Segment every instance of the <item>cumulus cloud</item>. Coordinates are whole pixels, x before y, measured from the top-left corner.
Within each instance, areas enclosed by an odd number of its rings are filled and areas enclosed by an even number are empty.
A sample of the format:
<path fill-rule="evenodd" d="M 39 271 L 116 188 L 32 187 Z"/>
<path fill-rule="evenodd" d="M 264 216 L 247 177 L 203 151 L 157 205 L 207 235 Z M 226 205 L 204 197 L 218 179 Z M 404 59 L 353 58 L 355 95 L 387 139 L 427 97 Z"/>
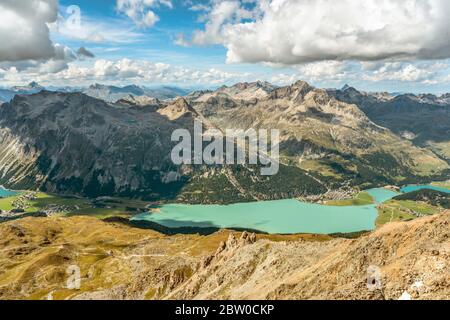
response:
<path fill-rule="evenodd" d="M 50 73 L 56 73 L 61 71 L 67 68 L 69 63 L 77 60 L 77 55 L 72 50 L 65 46 L 58 44 L 54 44 L 53 47 L 54 53 L 52 57 L 48 59 L 33 59 L 17 61 L 8 61 L 0 62 L 0 68 L 10 71 L 24 73 L 29 76 L 34 75 Z"/>
<path fill-rule="evenodd" d="M 189 10 L 194 11 L 208 11 L 209 9 L 209 7 L 207 5 L 203 4 L 192 4 L 189 8 Z"/>
<path fill-rule="evenodd" d="M 445 70 L 450 66 L 446 63 L 440 62 L 426 62 L 414 64 L 403 62 L 387 62 L 374 69 L 363 75 L 363 80 L 374 81 L 391 81 L 414 82 L 420 82 L 426 84 L 437 82 L 440 76 L 440 71 Z"/>
<path fill-rule="evenodd" d="M 233 83 L 243 81 L 250 81 L 253 75 L 246 73 L 233 73 L 213 68 L 205 70 L 197 70 L 184 67 L 171 65 L 163 63 L 155 63 L 144 60 L 132 60 L 124 58 L 116 61 L 101 59 L 94 61 L 87 66 L 81 65 L 77 62 L 69 63 L 67 67 L 55 73 L 45 73 L 37 68 L 34 69 L 30 68 L 18 72 L 17 68 L 12 66 L 8 68 L 0 66 L 0 78 L 4 84 L 18 84 L 27 83 L 33 80 L 42 83 L 50 83 L 56 85 L 87 85 L 97 82 L 107 83 L 120 85 L 134 83 L 176 84 L 189 86 L 196 85 L 221 85 L 225 83 Z"/>
<path fill-rule="evenodd" d="M 186 39 L 185 34 L 181 33 L 179 33 L 176 37 L 174 41 L 174 45 L 175 44 L 179 46 L 185 47 L 189 47 L 190 45 L 190 44 L 189 40 Z"/>
<path fill-rule="evenodd" d="M 448 72 L 450 65 L 450 61 L 438 62 L 394 62 L 372 63 L 328 61 L 310 63 L 292 68 L 287 73 L 268 73 L 254 74 L 243 72 L 230 72 L 215 68 L 201 70 L 163 63 L 156 63 L 146 60 L 136 60 L 126 59 L 114 60 L 99 59 L 81 63 L 77 61 L 75 56 L 69 63 L 71 52 L 65 52 L 66 60 L 49 60 L 43 63 L 28 61 L 14 65 L 0 64 L 0 79 L 2 83 L 11 85 L 22 84 L 34 81 L 45 84 L 78 86 L 91 84 L 95 82 L 122 85 L 131 83 L 162 84 L 174 84 L 188 86 L 216 86 L 240 82 L 260 80 L 266 80 L 279 85 L 288 85 L 300 79 L 305 80 L 317 86 L 338 87 L 346 83 L 374 83 L 386 81 L 393 81 L 397 84 L 419 84 L 426 85 L 439 84 L 443 85 L 450 82 Z M 62 54 L 64 46 L 57 50 Z"/>
<path fill-rule="evenodd" d="M 197 45 L 210 44 L 226 44 L 226 37 L 224 34 L 224 27 L 227 27 L 235 25 L 239 25 L 242 20 L 255 18 L 255 9 L 251 10 L 243 6 L 240 1 L 232 0 L 221 1 L 213 0 L 211 11 L 209 10 L 207 15 L 202 16 L 202 19 L 205 20 L 205 28 L 203 31 L 197 30 L 194 33 L 192 39 L 192 43 Z"/>
<path fill-rule="evenodd" d="M 337 80 L 350 77 L 351 75 L 352 64 L 339 61 L 319 61 L 321 62 L 316 62 L 302 65 L 298 67 L 299 74 L 305 79 L 314 80 L 326 79 L 329 80 Z"/>
<path fill-rule="evenodd" d="M 324 61 L 309 63 L 293 67 L 294 72 L 290 74 L 278 74 L 273 77 L 273 81 L 283 83 L 291 83 L 297 79 L 301 79 L 315 83 L 322 83 L 333 84 L 358 82 L 363 81 L 367 83 L 373 83 L 387 81 L 393 81 L 397 83 L 442 84 L 449 82 L 448 74 L 450 66 L 450 60 L 439 61 L 432 60 L 426 61 L 407 62 L 405 61 L 387 62 L 368 62 L 346 61 Z"/>
<path fill-rule="evenodd" d="M 348 60 L 371 61 L 390 59 L 442 59 L 450 57 L 450 19 L 450 3 L 446 0 L 339 0 L 260 0 L 212 0 L 213 9 L 208 13 L 204 29 L 194 32 L 192 42 L 196 44 L 222 44 L 228 49 L 227 62 L 266 62 L 288 64 L 299 64 L 311 62 L 332 60 L 341 61 Z"/>
<path fill-rule="evenodd" d="M 31 0 L 27 1 L 7 0 L 0 1 L 0 41 L 2 44 L 0 47 L 0 61 L 17 61 L 31 59 L 46 59 L 53 58 L 56 54 L 55 47 L 49 37 L 49 29 L 46 23 L 51 23 L 56 21 L 58 12 L 58 0 Z"/>
<path fill-rule="evenodd" d="M 4 0 L 0 2 L 0 42 L 5 45 L 0 45 L 0 67 L 3 71 L 3 74 L 12 78 L 20 77 L 19 73 L 25 73 L 29 76 L 39 75 L 49 73 L 57 73 L 67 68 L 69 63 L 77 60 L 77 54 L 67 47 L 63 45 L 51 42 L 49 25 L 54 24 L 58 18 L 58 0 L 35 0 L 25 1 Z"/>
<path fill-rule="evenodd" d="M 142 27 L 151 27 L 155 25 L 159 21 L 159 17 L 157 15 L 154 11 L 154 8 L 161 6 L 164 6 L 169 8 L 173 7 L 171 0 L 117 0 L 117 6 L 116 4 L 117 11 L 124 14 L 130 18 L 137 26 Z"/>

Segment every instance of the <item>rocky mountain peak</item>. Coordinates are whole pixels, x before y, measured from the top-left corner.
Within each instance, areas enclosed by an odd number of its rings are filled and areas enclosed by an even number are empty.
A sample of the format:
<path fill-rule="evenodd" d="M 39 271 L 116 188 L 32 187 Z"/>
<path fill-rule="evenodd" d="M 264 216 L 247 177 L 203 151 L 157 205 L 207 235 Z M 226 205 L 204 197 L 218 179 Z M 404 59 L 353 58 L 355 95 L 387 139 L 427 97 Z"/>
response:
<path fill-rule="evenodd" d="M 28 84 L 29 85 L 23 86 L 15 86 L 11 88 L 13 91 L 20 92 L 27 92 L 25 91 L 37 92 L 44 89 L 45 88 L 37 83 L 38 82 L 33 81 Z"/>
<path fill-rule="evenodd" d="M 315 89 L 305 81 L 300 80 L 291 85 L 275 89 L 271 92 L 270 97 L 272 99 L 290 99 L 290 100 L 294 99 L 298 102 L 303 101 L 304 97 L 311 91 Z"/>
<path fill-rule="evenodd" d="M 239 90 L 245 90 L 252 84 L 247 83 L 249 82 L 244 82 L 242 83 L 238 83 L 233 86 L 235 88 Z"/>
<path fill-rule="evenodd" d="M 130 84 L 132 85 L 128 85 L 122 88 L 125 89 L 132 89 L 137 90 L 135 89 L 140 89 L 142 88 L 134 84 Z"/>
<path fill-rule="evenodd" d="M 341 89 L 341 91 L 344 91 L 350 88 L 352 88 L 347 84 L 345 84 Z"/>
<path fill-rule="evenodd" d="M 29 83 L 28 86 L 30 88 L 42 88 L 42 86 L 40 86 L 37 82 L 33 81 Z"/>
<path fill-rule="evenodd" d="M 65 93 L 61 92 L 54 92 L 46 90 L 45 90 L 32 94 L 19 94 L 14 97 L 8 106 L 10 110 L 19 115 L 26 116 L 28 120 L 38 117 L 44 118 L 53 122 L 55 121 L 64 114 L 69 117 L 77 117 L 92 111 L 96 112 L 109 107 L 106 102 L 88 96 L 78 92 Z M 49 124 L 47 125 L 50 127 L 53 125 Z M 8 120 L 7 116 L 4 120 Z"/>
<path fill-rule="evenodd" d="M 176 120 L 182 117 L 189 116 L 198 116 L 198 115 L 194 108 L 187 102 L 185 98 L 180 97 L 175 100 L 175 101 L 171 103 L 166 107 L 162 109 L 158 110 L 159 113 L 167 117 L 171 120 Z"/>
<path fill-rule="evenodd" d="M 116 104 L 128 106 L 138 106 L 142 107 L 147 106 L 160 106 L 161 102 L 160 103 L 159 99 L 147 96 L 140 96 L 128 95 L 123 98 L 118 100 Z"/>
<path fill-rule="evenodd" d="M 309 91 L 313 89 L 314 89 L 310 84 L 305 81 L 301 80 L 299 80 L 292 84 L 292 86 L 290 87 L 301 90 L 305 90 Z"/>
<path fill-rule="evenodd" d="M 259 80 L 255 82 L 256 85 L 260 87 L 274 87 L 270 82 L 266 81 L 261 81 Z"/>
<path fill-rule="evenodd" d="M 362 95 L 362 93 L 355 88 L 353 87 L 349 87 L 343 91 L 345 92 L 345 93 L 349 95 Z"/>
<path fill-rule="evenodd" d="M 93 84 L 88 87 L 91 89 L 103 89 L 107 86 L 97 83 Z"/>
<path fill-rule="evenodd" d="M 182 109 L 185 110 L 191 111 L 193 110 L 191 106 L 189 104 L 185 98 L 181 97 L 177 98 L 176 98 L 172 105 Z"/>
<path fill-rule="evenodd" d="M 354 87 L 347 84 L 346 84 L 339 90 L 342 92 L 349 95 L 362 95 L 363 93 L 359 91 L 359 90 Z"/>
<path fill-rule="evenodd" d="M 238 83 L 232 86 L 222 86 L 214 91 L 197 91 L 191 94 L 187 97 L 190 101 L 214 103 L 214 101 L 225 101 L 229 104 L 235 104 L 230 100 L 243 101 L 253 101 L 266 98 L 275 87 L 267 82 L 258 81 L 256 82 L 246 82 Z"/>
<path fill-rule="evenodd" d="M 170 160 L 171 134 L 177 128 L 191 128 L 193 110 L 184 99 L 178 99 L 172 103 L 159 114 L 155 108 L 146 108 L 145 112 L 136 108 L 125 108 L 79 93 L 59 93 L 43 91 L 32 95 L 19 95 L 11 102 L 0 107 L 0 150 L 8 150 L 14 145 L 15 150 L 7 160 L 19 164 L 13 168 L 0 161 L 0 173 L 3 177 L 2 184 L 28 189 L 38 188 L 52 192 L 85 194 L 91 196 L 118 194 L 126 195 L 139 194 L 148 196 L 156 193 L 167 194 L 177 191 L 165 186 L 168 184 L 166 176 L 175 170 Z"/>
<path fill-rule="evenodd" d="M 242 91 L 251 89 L 256 90 L 261 89 L 269 92 L 271 91 L 276 87 L 270 83 L 266 81 L 258 81 L 254 82 L 248 82 L 238 83 L 231 87 Z"/>

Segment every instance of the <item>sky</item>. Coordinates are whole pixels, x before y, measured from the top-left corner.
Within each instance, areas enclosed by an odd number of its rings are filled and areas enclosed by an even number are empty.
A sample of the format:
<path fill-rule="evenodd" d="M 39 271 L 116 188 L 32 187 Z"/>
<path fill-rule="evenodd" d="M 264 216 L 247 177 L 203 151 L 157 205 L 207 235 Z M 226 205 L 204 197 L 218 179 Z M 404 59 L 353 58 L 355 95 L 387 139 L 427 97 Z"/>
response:
<path fill-rule="evenodd" d="M 95 83 L 122 85 L 134 84 L 147 86 L 172 85 L 188 88 L 210 88 L 242 82 L 261 80 L 284 86 L 301 79 L 322 88 L 338 88 L 348 84 L 361 90 L 424 93 L 450 93 L 450 3 L 446 0 L 215 0 L 30 0 L 26 1 L 0 0 L 0 86 L 23 85 L 32 81 L 55 86 L 85 86 Z"/>

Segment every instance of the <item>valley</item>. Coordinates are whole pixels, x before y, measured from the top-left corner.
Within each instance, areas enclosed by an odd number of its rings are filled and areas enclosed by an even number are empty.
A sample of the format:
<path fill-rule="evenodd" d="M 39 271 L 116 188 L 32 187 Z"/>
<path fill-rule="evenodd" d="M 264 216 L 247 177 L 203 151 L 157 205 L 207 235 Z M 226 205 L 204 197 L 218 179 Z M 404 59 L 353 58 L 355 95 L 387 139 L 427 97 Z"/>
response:
<path fill-rule="evenodd" d="M 197 91 L 184 96 L 160 100 L 146 95 L 145 87 L 108 88 L 97 85 L 96 90 L 131 91 L 144 95 L 120 97 L 116 102 L 94 98 L 79 92 L 59 92 L 43 90 L 26 95 L 18 94 L 0 107 L 0 184 L 12 189 L 39 190 L 44 192 L 94 198 L 104 196 L 136 198 L 147 201 L 162 201 L 192 204 L 229 204 L 242 202 L 301 198 L 311 202 L 315 199 L 336 200 L 338 193 L 344 198 L 357 191 L 391 184 L 398 185 L 446 180 L 450 177 L 449 163 L 434 146 L 445 143 L 426 135 L 421 141 L 408 139 L 378 117 L 371 111 L 384 103 L 386 98 L 357 92 L 362 96 L 355 101 L 343 94 L 315 88 L 301 80 L 289 86 L 277 87 L 265 82 L 243 83 L 210 91 Z M 223 132 L 227 129 L 280 129 L 280 172 L 273 176 L 261 176 L 257 165 L 232 166 L 228 165 L 174 165 L 170 158 L 171 149 L 176 145 L 170 138 L 172 132 L 177 129 L 193 130 L 193 122 L 200 120 L 206 129 L 214 128 Z M 433 129 L 440 132 L 442 139 L 447 134 L 446 127 L 438 125 Z"/>
<path fill-rule="evenodd" d="M 318 313 L 365 315 L 337 300 L 450 300 L 450 9 L 447 0 L 370 1 L 244 0 L 0 0 L 0 303 L 6 300 L 142 300 L 143 314 L 163 319 L 202 318 L 288 318 L 305 315 L 309 304 L 299 300 L 332 300 Z M 128 316 L 131 309 L 120 304 L 105 309 Z M 412 302 L 400 310 L 415 313 Z M 46 313 L 55 303 L 41 303 Z M 271 300 L 291 300 L 284 304 Z M 84 307 L 76 310 L 88 314 Z"/>
<path fill-rule="evenodd" d="M 0 197 L 0 223 L 30 217 L 61 217 L 84 216 L 94 217 L 103 220 L 119 221 L 135 227 L 165 232 L 169 234 L 192 232 L 207 233 L 212 230 L 231 229 L 273 234 L 298 234 L 302 233 L 319 234 L 351 234 L 357 232 L 370 231 L 386 223 L 396 221 L 408 221 L 422 216 L 438 214 L 450 208 L 450 189 L 430 185 L 428 186 L 408 186 L 403 188 L 404 192 L 416 187 L 420 190 L 409 193 L 400 193 L 384 188 L 372 189 L 356 194 L 354 198 L 343 200 L 328 201 L 322 204 L 316 203 L 309 203 L 296 199 L 239 203 L 228 205 L 188 205 L 173 203 L 149 202 L 140 200 L 112 197 L 85 198 L 46 194 L 47 193 L 24 191 L 15 193 L 1 188 L 4 199 Z M 421 197 L 414 194 L 423 193 Z M 275 216 L 272 212 L 279 212 Z M 446 191 L 438 191 L 433 188 Z"/>
<path fill-rule="evenodd" d="M 416 299 L 448 298 L 447 267 L 449 257 L 448 230 L 450 203 L 450 160 L 445 155 L 448 132 L 444 115 L 448 103 L 446 99 L 364 93 L 350 87 L 337 90 L 323 90 L 298 81 L 290 85 L 279 87 L 266 82 L 245 83 L 189 93 L 166 88 L 156 97 L 147 88 L 94 85 L 85 90 L 48 91 L 37 84 L 19 90 L 0 106 L 0 186 L 0 231 L 3 236 L 0 245 L 0 299 L 398 299 L 406 290 Z M 206 129 L 278 129 L 280 133 L 280 171 L 275 176 L 261 176 L 259 165 L 176 165 L 169 159 L 172 147 L 171 132 L 182 128 L 192 134 L 195 121 L 201 121 Z M 440 121 L 429 134 L 414 124 L 414 132 L 407 126 L 397 126 L 395 118 L 404 116 L 405 108 L 400 102 L 409 99 L 416 102 L 413 113 L 431 121 L 438 116 Z M 367 269 L 374 264 L 383 271 L 384 290 L 366 290 Z M 69 289 L 67 269 L 75 267 L 80 270 L 81 288 Z M 412 288 L 417 281 L 423 281 L 425 289 Z"/>
<path fill-rule="evenodd" d="M 0 183 L 9 188 L 19 190 L 37 190 L 0 200 L 3 221 L 29 216 L 93 216 L 101 219 L 114 218 L 131 219 L 134 224 L 156 224 L 160 228 L 244 228 L 272 233 L 350 233 L 374 229 L 376 225 L 395 220 L 408 220 L 415 216 L 440 212 L 440 205 L 427 204 L 422 207 L 393 199 L 395 191 L 379 201 L 370 194 L 387 185 L 427 184 L 433 181 L 446 180 L 450 172 L 448 161 L 431 146 L 436 143 L 435 134 L 423 133 L 421 139 L 409 139 L 390 122 L 383 120 L 380 115 L 392 121 L 408 110 L 413 114 L 426 112 L 425 120 L 440 116 L 448 103 L 445 97 L 404 95 L 395 97 L 385 93 L 371 93 L 361 92 L 349 86 L 335 90 L 318 89 L 301 80 L 283 88 L 259 81 L 191 93 L 175 88 L 152 89 L 136 86 L 116 87 L 96 84 L 84 89 L 78 88 L 50 91 L 36 83 L 10 89 L 10 102 L 0 106 Z M 275 176 L 260 176 L 258 165 L 173 165 L 169 153 L 174 144 L 169 137 L 173 130 L 182 128 L 192 133 L 195 121 L 201 121 L 206 130 L 213 128 L 225 132 L 228 127 L 241 130 L 267 128 L 280 130 L 280 170 Z M 283 213 L 277 228 L 273 226 L 272 211 Z M 444 137 L 447 127 L 439 125 L 432 128 Z M 317 219 L 317 226 L 309 225 L 311 215 Z M 415 137 L 419 136 L 421 126 L 416 126 Z M 327 229 L 325 221 L 335 228 Z M 293 227 L 290 222 L 299 219 Z"/>

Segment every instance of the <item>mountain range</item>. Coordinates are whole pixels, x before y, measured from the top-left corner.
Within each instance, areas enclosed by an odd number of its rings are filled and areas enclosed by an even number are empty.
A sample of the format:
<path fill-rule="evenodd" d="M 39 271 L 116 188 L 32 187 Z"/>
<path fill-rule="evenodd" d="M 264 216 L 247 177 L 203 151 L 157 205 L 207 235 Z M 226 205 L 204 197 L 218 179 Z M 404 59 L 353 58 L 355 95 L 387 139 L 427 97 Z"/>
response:
<path fill-rule="evenodd" d="M 344 90 L 338 90 L 330 92 L 336 99 L 358 105 L 367 115 L 372 120 L 378 124 L 389 129 L 396 134 L 410 141 L 416 146 L 430 149 L 438 156 L 447 161 L 450 159 L 450 121 L 448 120 L 450 115 L 450 94 L 444 94 L 440 96 L 429 94 L 414 95 L 412 94 L 405 94 L 394 96 L 387 94 L 369 94 L 361 92 L 351 87 L 349 87 Z"/>
<path fill-rule="evenodd" d="M 31 82 L 26 86 L 16 86 L 9 88 L 0 88 L 0 102 L 9 102 L 15 95 L 22 94 L 30 94 L 37 93 L 44 89 L 45 88 L 39 85 L 39 84 L 35 82 Z"/>
<path fill-rule="evenodd" d="M 193 203 L 223 203 L 299 197 L 315 197 L 344 187 L 360 189 L 381 185 L 420 182 L 449 177 L 450 149 L 450 125 L 448 95 L 437 96 L 392 95 L 385 93 L 366 93 L 347 86 L 339 90 L 327 90 L 315 88 L 302 80 L 291 85 L 279 87 L 266 82 L 242 83 L 213 90 L 196 91 L 188 94 L 178 89 L 156 92 L 135 86 L 117 87 L 94 85 L 79 92 L 59 92 L 43 90 L 33 83 L 26 95 L 18 88 L 12 100 L 0 106 L 0 184 L 17 189 L 38 189 L 49 192 L 90 196 L 114 195 L 152 199 L 164 199 Z M 192 133 L 195 119 L 201 120 L 208 128 L 227 129 L 279 129 L 281 134 L 280 148 L 281 162 L 279 174 L 268 177 L 260 176 L 256 166 L 175 166 L 170 159 L 171 150 L 174 145 L 170 138 L 173 130 L 183 128 Z"/>
<path fill-rule="evenodd" d="M 366 100 L 376 99 L 382 106 L 384 99 L 376 96 L 360 93 L 363 103 L 356 104 L 348 99 L 344 99 L 325 90 L 315 88 L 301 80 L 292 85 L 275 89 L 264 87 L 260 92 L 258 98 L 249 93 L 256 87 L 260 87 L 258 83 L 248 86 L 238 85 L 234 88 L 243 88 L 237 93 L 225 93 L 221 90 L 200 95 L 194 93 L 186 99 L 214 126 L 224 129 L 228 127 L 237 128 L 276 128 L 281 130 L 281 138 L 280 151 L 283 156 L 283 162 L 302 168 L 316 175 L 319 179 L 324 180 L 324 176 L 337 180 L 350 179 L 354 183 L 364 183 L 369 181 L 382 183 L 399 182 L 404 178 L 410 178 L 435 174 L 448 168 L 448 164 L 430 150 L 419 146 L 383 126 L 378 117 L 372 117 L 373 111 L 364 107 Z"/>
<path fill-rule="evenodd" d="M 110 102 L 115 102 L 126 97 L 135 96 L 133 97 L 149 96 L 154 98 L 163 100 L 166 99 L 171 99 L 188 94 L 190 92 L 187 90 L 175 87 L 164 86 L 152 88 L 143 87 L 135 85 L 130 85 L 122 87 L 102 85 L 100 84 L 95 84 L 81 90 L 81 92 L 87 95 Z"/>
<path fill-rule="evenodd" d="M 50 86 L 46 87 L 42 86 L 36 82 L 32 82 L 25 86 L 16 86 L 8 88 L 0 88 L 0 101 L 9 102 L 14 96 L 19 94 L 26 95 L 37 93 L 43 90 L 46 90 L 54 92 L 80 92 L 90 96 L 110 102 L 114 102 L 123 98 L 132 96 L 136 97 L 145 96 L 150 96 L 159 99 L 171 99 L 188 94 L 191 91 L 177 87 L 163 86 L 149 88 L 144 86 L 130 85 L 121 87 L 108 85 L 94 84 L 88 87 L 72 87 L 68 86 L 64 87 Z"/>

